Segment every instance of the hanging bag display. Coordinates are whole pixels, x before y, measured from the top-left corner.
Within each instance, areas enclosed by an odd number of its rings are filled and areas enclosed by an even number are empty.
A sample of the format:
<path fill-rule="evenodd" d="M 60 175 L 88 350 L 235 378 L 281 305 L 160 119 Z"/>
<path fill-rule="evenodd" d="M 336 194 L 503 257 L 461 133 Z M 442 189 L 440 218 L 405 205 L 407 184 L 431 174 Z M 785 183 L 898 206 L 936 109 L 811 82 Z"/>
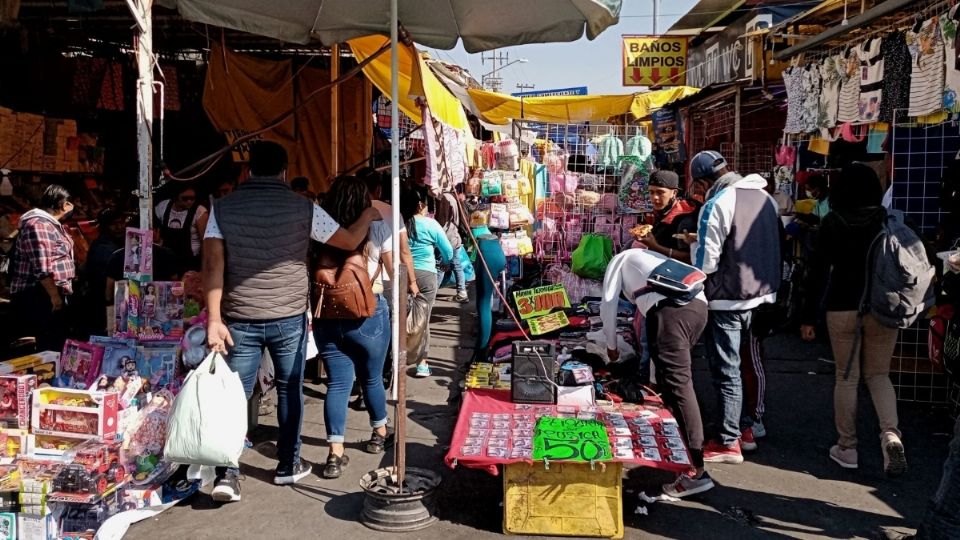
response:
<path fill-rule="evenodd" d="M 199 366 L 188 374 L 170 412 L 164 449 L 164 460 L 178 463 L 230 467 L 238 467 L 248 426 L 246 394 L 239 375 L 231 370 L 220 353 L 210 353 Z"/>
<path fill-rule="evenodd" d="M 796 160 L 797 148 L 791 145 L 780 145 L 775 154 L 777 165 L 780 166 L 792 168 Z"/>
<path fill-rule="evenodd" d="M 579 246 L 572 252 L 572 271 L 579 276 L 592 279 L 602 279 L 609 263 L 613 256 L 612 240 L 608 237 L 595 234 L 585 234 L 581 240 Z"/>

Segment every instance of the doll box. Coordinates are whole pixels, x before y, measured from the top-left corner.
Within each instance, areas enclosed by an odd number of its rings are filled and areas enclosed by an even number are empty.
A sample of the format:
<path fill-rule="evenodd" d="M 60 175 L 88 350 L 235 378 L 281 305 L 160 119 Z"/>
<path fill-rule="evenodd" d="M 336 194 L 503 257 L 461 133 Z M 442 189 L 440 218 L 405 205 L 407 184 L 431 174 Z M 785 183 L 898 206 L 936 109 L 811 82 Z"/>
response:
<path fill-rule="evenodd" d="M 18 536 L 19 540 L 55 540 L 58 536 L 58 530 L 56 518 L 53 514 L 48 514 L 44 516 L 37 516 L 20 513 L 17 520 Z"/>
<path fill-rule="evenodd" d="M 58 388 L 39 388 L 33 394 L 32 422 L 33 434 L 48 435 L 67 438 L 88 438 L 95 437 L 104 441 L 116 438 L 118 423 L 118 395 L 114 392 L 104 392 Z"/>
<path fill-rule="evenodd" d="M 22 429 L 29 429 L 30 419 L 31 394 L 37 385 L 37 376 L 32 374 L 25 375 L 0 375 L 0 421 L 4 422 L 8 427 Z"/>

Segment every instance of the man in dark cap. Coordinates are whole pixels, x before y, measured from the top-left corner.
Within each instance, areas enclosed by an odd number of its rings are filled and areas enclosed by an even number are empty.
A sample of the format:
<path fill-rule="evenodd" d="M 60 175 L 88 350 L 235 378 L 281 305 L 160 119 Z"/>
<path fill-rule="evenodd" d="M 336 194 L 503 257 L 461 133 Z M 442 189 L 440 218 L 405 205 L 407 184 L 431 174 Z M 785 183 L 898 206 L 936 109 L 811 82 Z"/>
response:
<path fill-rule="evenodd" d="M 666 170 L 658 170 L 651 174 L 649 182 L 649 194 L 655 212 L 648 214 L 648 224 L 653 225 L 651 233 L 640 239 L 650 250 L 686 263 L 690 262 L 690 245 L 674 236 L 680 233 L 694 232 L 696 228 L 696 214 L 698 207 L 694 202 L 679 197 L 679 178 L 676 173 Z"/>

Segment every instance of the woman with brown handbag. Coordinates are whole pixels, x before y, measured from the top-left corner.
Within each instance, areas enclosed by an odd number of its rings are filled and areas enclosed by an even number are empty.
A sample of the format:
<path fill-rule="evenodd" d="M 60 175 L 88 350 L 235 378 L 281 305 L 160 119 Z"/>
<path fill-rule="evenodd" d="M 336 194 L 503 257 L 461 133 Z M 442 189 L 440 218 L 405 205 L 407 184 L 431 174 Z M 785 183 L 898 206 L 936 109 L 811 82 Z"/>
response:
<path fill-rule="evenodd" d="M 388 419 L 382 373 L 390 338 L 389 311 L 383 293 L 381 272 L 391 268 L 391 227 L 383 221 L 372 222 L 367 241 L 356 252 L 346 252 L 324 245 L 317 245 L 312 260 L 314 322 L 313 329 L 317 345 L 328 375 L 328 389 L 324 409 L 324 419 L 330 451 L 322 474 L 324 478 L 338 478 L 350 460 L 344 454 L 344 439 L 349 398 L 355 375 L 363 388 L 363 396 L 373 431 L 364 448 L 367 453 L 382 454 L 390 436 L 387 429 Z M 350 226 L 372 205 L 365 182 L 354 177 L 340 177 L 332 185 L 321 206 L 342 226 Z"/>

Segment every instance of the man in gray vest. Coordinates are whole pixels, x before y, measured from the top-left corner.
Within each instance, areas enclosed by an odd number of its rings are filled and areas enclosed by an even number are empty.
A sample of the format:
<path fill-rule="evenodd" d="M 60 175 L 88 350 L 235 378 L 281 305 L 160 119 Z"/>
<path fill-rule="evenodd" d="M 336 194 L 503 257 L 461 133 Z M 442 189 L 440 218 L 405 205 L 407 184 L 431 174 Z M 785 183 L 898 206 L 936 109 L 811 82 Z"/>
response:
<path fill-rule="evenodd" d="M 307 255 L 310 239 L 346 250 L 354 250 L 365 240 L 371 222 L 380 219 L 379 211 L 370 207 L 352 227 L 343 228 L 319 206 L 293 192 L 286 181 L 287 154 L 281 146 L 272 142 L 258 142 L 251 147 L 249 165 L 251 177 L 231 194 L 215 201 L 211 210 L 204 238 L 203 277 L 208 309 L 208 344 L 212 350 L 227 354 L 227 361 L 243 382 L 248 400 L 252 394 L 264 348 L 268 349 L 275 368 L 278 403 L 278 462 L 274 482 L 279 485 L 292 484 L 311 473 L 311 466 L 299 458 L 300 438 L 303 410 L 302 388 L 307 337 L 307 315 L 309 288 Z M 221 468 L 211 497 L 220 502 L 240 501 L 239 470 Z"/>
<path fill-rule="evenodd" d="M 704 180 L 711 186 L 699 216 L 696 241 L 691 250 L 693 264 L 708 275 L 705 287 L 709 310 L 705 339 L 705 346 L 722 417 L 720 425 L 720 441 L 709 441 L 704 447 L 704 461 L 718 463 L 743 463 L 741 448 L 748 450 L 756 450 L 751 417 L 742 414 L 743 393 L 740 372 L 740 345 L 751 325 L 752 311 L 761 304 L 775 302 L 781 279 L 778 203 L 765 191 L 767 181 L 755 173 L 744 177 L 730 170 L 722 155 L 713 151 L 703 151 L 691 159 L 691 175 L 694 180 Z"/>

